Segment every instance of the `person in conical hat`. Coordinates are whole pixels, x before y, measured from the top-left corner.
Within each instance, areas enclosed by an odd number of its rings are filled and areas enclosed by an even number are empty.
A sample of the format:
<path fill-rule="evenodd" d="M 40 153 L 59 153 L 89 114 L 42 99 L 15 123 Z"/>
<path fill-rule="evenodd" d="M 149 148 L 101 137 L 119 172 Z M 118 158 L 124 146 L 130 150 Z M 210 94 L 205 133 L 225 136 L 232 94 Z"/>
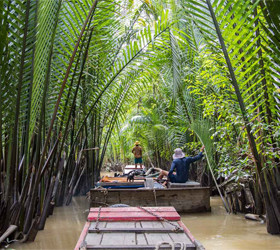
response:
<path fill-rule="evenodd" d="M 161 171 L 158 180 L 160 180 L 165 176 L 167 176 L 170 182 L 177 183 L 184 183 L 188 180 L 189 172 L 189 168 L 190 164 L 201 159 L 203 157 L 203 153 L 202 153 L 205 147 L 203 145 L 200 151 L 201 151 L 197 156 L 193 157 L 186 157 L 181 148 L 176 148 L 174 151 L 173 157 L 173 161 L 169 172 L 164 170 Z M 173 174 L 174 170 L 176 170 L 176 174 Z"/>
<path fill-rule="evenodd" d="M 142 167 L 142 146 L 141 148 L 140 143 L 141 142 L 137 141 L 133 144 L 135 145 L 132 150 L 132 154 L 133 153 L 135 158 L 134 160 L 135 164 L 135 168 L 137 168 L 137 164 L 141 165 L 140 166 L 141 169 Z"/>

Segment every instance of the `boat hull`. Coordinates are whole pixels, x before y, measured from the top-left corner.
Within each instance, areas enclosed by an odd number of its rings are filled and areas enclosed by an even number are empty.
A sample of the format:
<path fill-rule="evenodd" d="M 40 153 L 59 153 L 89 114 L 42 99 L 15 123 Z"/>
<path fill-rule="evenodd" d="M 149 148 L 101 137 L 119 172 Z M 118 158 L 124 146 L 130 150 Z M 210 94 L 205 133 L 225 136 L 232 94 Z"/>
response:
<path fill-rule="evenodd" d="M 186 226 L 181 222 L 179 213 L 172 207 L 109 207 L 103 208 L 99 208 L 91 208 L 88 217 L 86 224 L 76 245 L 75 250 L 98 249 L 114 250 L 117 249 L 121 250 L 128 249 L 132 250 L 141 249 L 145 250 L 152 249 L 160 249 L 177 250 L 181 249 L 192 250 L 205 250 L 203 246 L 194 238 Z"/>
<path fill-rule="evenodd" d="M 91 207 L 106 206 L 116 204 L 125 204 L 131 206 L 172 206 L 179 212 L 202 212 L 211 211 L 210 202 L 210 189 L 207 187 L 191 187 L 187 188 L 158 189 L 109 189 L 105 191 L 101 189 L 91 189 L 90 191 Z"/>

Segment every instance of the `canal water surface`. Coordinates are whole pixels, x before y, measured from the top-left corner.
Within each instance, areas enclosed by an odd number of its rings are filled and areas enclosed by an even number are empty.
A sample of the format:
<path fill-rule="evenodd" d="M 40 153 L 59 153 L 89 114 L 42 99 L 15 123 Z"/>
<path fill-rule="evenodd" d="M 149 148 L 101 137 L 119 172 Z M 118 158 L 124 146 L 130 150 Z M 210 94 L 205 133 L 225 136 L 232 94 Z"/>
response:
<path fill-rule="evenodd" d="M 221 249 L 230 250 L 246 249 L 273 250 L 280 250 L 280 236 L 274 236 L 267 234 L 265 225 L 258 222 L 245 220 L 243 215 L 228 215 L 223 208 L 222 203 L 218 197 L 213 197 L 211 201 L 212 212 L 207 213 L 189 214 L 181 214 L 181 218 L 194 236 L 197 239 L 209 250 L 217 250 Z M 85 197 L 74 197 L 70 206 L 58 207 L 54 209 L 54 214 L 47 219 L 46 225 L 44 231 L 39 231 L 35 242 L 20 244 L 18 243 L 10 245 L 8 249 L 73 249 L 77 241 L 85 223 L 89 206 Z"/>

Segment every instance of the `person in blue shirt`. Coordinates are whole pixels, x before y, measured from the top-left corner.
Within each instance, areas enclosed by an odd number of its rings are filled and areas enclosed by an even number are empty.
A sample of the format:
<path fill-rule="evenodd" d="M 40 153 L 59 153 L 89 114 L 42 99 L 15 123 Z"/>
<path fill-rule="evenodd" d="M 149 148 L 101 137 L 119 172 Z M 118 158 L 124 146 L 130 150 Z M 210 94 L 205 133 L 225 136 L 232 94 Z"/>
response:
<path fill-rule="evenodd" d="M 169 172 L 164 170 L 161 171 L 159 176 L 158 178 L 159 180 L 163 178 L 164 176 L 168 176 L 170 182 L 175 183 L 183 183 L 187 181 L 188 179 L 189 172 L 189 168 L 190 164 L 201 159 L 203 157 L 203 153 L 202 153 L 205 147 L 203 145 L 200 151 L 201 151 L 197 156 L 193 157 L 185 157 L 185 154 L 183 153 L 181 148 L 175 148 L 173 156 L 173 160 L 170 171 Z M 176 174 L 173 174 L 174 170 L 176 170 Z"/>

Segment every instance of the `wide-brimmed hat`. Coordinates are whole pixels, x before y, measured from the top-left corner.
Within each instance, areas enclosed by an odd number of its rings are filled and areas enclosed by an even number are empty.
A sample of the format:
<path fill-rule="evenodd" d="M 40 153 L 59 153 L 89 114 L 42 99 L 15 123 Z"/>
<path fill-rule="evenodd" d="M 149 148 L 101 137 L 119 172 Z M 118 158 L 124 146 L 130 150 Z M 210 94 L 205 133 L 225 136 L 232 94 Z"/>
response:
<path fill-rule="evenodd" d="M 141 142 L 137 141 L 133 144 L 138 145 L 140 145 L 140 143 Z"/>
<path fill-rule="evenodd" d="M 175 159 L 184 158 L 185 156 L 185 154 L 183 153 L 181 148 L 177 148 L 174 150 L 173 159 Z"/>

